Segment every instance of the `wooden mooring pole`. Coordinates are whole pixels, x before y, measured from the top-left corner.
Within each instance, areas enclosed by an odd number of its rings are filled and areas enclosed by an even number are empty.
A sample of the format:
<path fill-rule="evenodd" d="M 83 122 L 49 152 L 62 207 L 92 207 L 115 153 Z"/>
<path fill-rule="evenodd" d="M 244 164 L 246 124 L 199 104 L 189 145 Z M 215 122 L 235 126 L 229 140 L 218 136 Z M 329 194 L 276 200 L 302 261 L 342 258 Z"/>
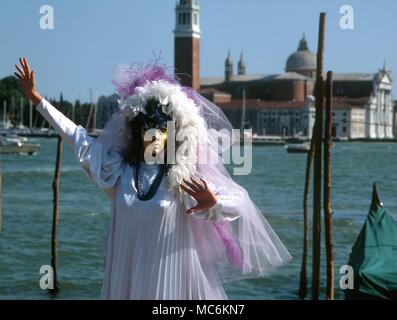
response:
<path fill-rule="evenodd" d="M 313 192 L 313 248 L 312 289 L 312 298 L 318 300 L 320 263 L 320 254 L 321 228 L 320 224 L 321 216 L 321 171 L 322 115 L 323 93 L 323 81 L 322 77 L 324 44 L 325 26 L 326 13 L 320 13 L 319 32 L 317 56 L 316 84 L 315 91 L 316 101 L 315 99 L 316 112 L 314 124 L 311 138 L 310 147 L 307 157 L 304 192 L 303 197 L 303 246 L 301 270 L 300 274 L 299 297 L 303 299 L 307 294 L 307 260 L 308 238 L 308 209 L 310 186 L 312 164 L 315 159 L 314 171 Z"/>
<path fill-rule="evenodd" d="M 327 71 L 326 92 L 326 103 L 325 126 L 324 153 L 324 219 L 325 233 L 326 255 L 327 261 L 326 265 L 327 275 L 327 279 L 326 300 L 334 300 L 334 260 L 333 253 L 332 230 L 332 219 L 331 196 L 331 166 L 330 168 L 331 154 L 330 150 L 332 142 L 332 108 L 333 82 L 333 75 L 332 71 Z"/>
<path fill-rule="evenodd" d="M 57 143 L 57 152 L 55 172 L 53 181 L 52 185 L 53 191 L 53 215 L 52 228 L 51 251 L 51 264 L 53 271 L 53 289 L 49 290 L 51 294 L 56 294 L 59 290 L 58 286 L 57 275 L 57 231 L 58 227 L 59 207 L 60 168 L 62 155 L 62 148 L 63 142 L 62 138 L 58 134 Z"/>
<path fill-rule="evenodd" d="M 309 199 L 310 183 L 312 166 L 314 149 L 314 141 L 313 136 L 310 143 L 310 148 L 308 153 L 306 166 L 305 181 L 303 201 L 303 245 L 302 260 L 300 276 L 299 296 L 302 300 L 307 296 L 307 259 L 308 237 L 308 207 Z M 315 129 L 316 124 L 314 124 Z"/>
<path fill-rule="evenodd" d="M 312 274 L 312 299 L 316 301 L 319 297 L 320 275 L 321 241 L 321 214 L 322 204 L 321 200 L 322 190 L 322 186 L 321 182 L 322 178 L 322 147 L 323 125 L 323 57 L 324 53 L 325 25 L 326 13 L 321 12 L 320 15 L 317 57 L 316 82 L 315 101 L 315 106 L 316 130 L 314 130 L 314 161 L 313 194 L 313 229 Z"/>

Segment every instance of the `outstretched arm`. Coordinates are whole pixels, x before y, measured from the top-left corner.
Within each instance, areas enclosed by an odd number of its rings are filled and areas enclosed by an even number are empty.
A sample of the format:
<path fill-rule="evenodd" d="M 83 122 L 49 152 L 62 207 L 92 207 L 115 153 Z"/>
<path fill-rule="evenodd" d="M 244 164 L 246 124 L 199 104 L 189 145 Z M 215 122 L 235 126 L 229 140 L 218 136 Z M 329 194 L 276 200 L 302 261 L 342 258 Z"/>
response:
<path fill-rule="evenodd" d="M 77 125 L 52 105 L 38 93 L 35 83 L 35 76 L 34 71 L 30 69 L 27 59 L 23 58 L 19 60 L 21 65 L 16 65 L 18 72 L 14 73 L 22 83 L 26 96 L 36 105 L 36 109 L 50 124 L 63 139 L 72 146 L 76 158 L 86 175 L 90 179 L 98 186 L 106 191 L 109 196 L 113 194 L 117 180 L 123 171 L 124 165 L 123 157 L 116 151 L 95 142 L 93 138 L 89 136 L 86 130 L 82 126 Z"/>
<path fill-rule="evenodd" d="M 77 125 L 73 122 L 61 112 L 53 106 L 45 99 L 41 96 L 36 87 L 35 78 L 35 72 L 30 67 L 26 58 L 19 58 L 20 65 L 15 65 L 18 72 L 13 73 L 20 80 L 24 90 L 25 95 L 36 105 L 36 110 L 40 112 L 42 115 L 65 141 L 70 144 L 73 144 L 73 138 Z"/>

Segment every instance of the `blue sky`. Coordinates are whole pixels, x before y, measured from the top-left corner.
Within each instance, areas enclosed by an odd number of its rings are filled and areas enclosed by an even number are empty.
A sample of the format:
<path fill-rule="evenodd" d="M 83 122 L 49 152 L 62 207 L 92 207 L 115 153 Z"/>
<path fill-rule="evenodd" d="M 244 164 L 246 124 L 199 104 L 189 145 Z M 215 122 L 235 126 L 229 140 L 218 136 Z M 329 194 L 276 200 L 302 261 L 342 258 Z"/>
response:
<path fill-rule="evenodd" d="M 37 84 L 41 93 L 56 98 L 62 90 L 65 99 L 88 101 L 90 86 L 96 95 L 114 93 L 114 88 L 110 81 L 113 69 L 119 62 L 130 63 L 143 61 L 153 58 L 153 51 L 161 54 L 163 61 L 173 66 L 173 37 L 175 0 L 94 0 L 0 0 L 0 78 L 12 74 L 19 55 L 28 57 L 37 74 Z M 295 50 L 304 30 L 311 50 L 316 51 L 319 11 L 327 12 L 325 70 L 337 72 L 376 72 L 382 65 L 385 58 L 391 70 L 397 74 L 397 43 L 395 39 L 397 2 L 393 0 L 372 1 L 304 0 L 201 0 L 201 76 L 224 76 L 224 60 L 230 47 L 235 65 L 243 49 L 247 66 L 247 73 L 280 73 L 284 71 L 286 58 Z M 40 30 L 40 7 L 46 4 L 53 6 L 55 13 L 55 30 Z M 339 8 L 346 3 L 354 8 L 354 30 L 342 30 L 339 26 Z M 397 83 L 392 94 L 397 98 Z"/>

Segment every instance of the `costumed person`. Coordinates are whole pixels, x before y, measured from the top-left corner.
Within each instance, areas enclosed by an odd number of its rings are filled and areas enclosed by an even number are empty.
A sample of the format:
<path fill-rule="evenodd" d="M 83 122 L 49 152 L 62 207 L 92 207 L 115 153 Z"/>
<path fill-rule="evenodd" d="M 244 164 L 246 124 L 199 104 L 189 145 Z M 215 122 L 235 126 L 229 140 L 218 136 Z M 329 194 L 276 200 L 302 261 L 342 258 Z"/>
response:
<path fill-rule="evenodd" d="M 222 154 L 239 138 L 221 109 L 190 88 L 180 85 L 174 75 L 169 74 L 166 67 L 156 62 L 142 66 L 119 65 L 112 79 L 120 96 L 117 107 L 96 139 L 90 137 L 83 127 L 72 122 L 37 92 L 34 75 L 25 59 L 21 59 L 15 74 L 21 81 L 25 92 L 41 114 L 73 149 L 75 158 L 89 179 L 106 192 L 111 202 L 111 219 L 108 232 L 102 289 L 102 299 L 228 299 L 221 282 L 245 278 L 267 276 L 272 269 L 291 259 L 289 252 L 251 199 L 247 191 L 232 179 L 222 163 Z"/>

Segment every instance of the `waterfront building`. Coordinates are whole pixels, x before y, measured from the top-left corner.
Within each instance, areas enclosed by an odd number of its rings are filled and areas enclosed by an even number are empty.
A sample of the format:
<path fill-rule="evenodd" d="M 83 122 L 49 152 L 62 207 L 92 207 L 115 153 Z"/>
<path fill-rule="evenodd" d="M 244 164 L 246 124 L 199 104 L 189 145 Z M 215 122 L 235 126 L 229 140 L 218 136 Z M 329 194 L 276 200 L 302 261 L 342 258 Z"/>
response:
<path fill-rule="evenodd" d="M 201 78 L 201 93 L 209 99 L 220 106 L 236 128 L 240 128 L 242 109 L 242 93 L 244 89 L 246 96 L 246 127 L 252 128 L 253 132 L 259 134 L 292 136 L 298 134 L 310 137 L 312 131 L 314 112 L 313 94 L 315 85 L 316 57 L 310 50 L 304 35 L 299 42 L 297 50 L 288 57 L 286 61 L 285 72 L 280 74 L 232 74 L 233 67 L 229 63 L 233 60 L 229 51 L 225 66 L 225 78 Z M 392 139 L 395 134 L 394 124 L 395 115 L 393 111 L 392 88 L 392 79 L 390 71 L 385 64 L 375 73 L 334 73 L 333 94 L 333 136 L 354 139 Z M 244 61 L 244 70 L 246 66 Z"/>

